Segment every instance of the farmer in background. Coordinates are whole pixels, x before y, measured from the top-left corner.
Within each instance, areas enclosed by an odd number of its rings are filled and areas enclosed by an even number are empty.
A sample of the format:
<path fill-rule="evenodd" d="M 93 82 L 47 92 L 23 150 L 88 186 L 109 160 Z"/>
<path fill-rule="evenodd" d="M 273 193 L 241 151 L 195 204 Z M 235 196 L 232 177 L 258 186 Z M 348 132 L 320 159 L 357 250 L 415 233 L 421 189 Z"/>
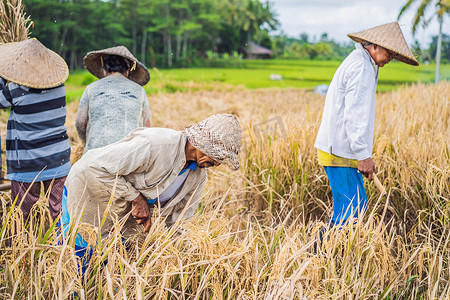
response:
<path fill-rule="evenodd" d="M 25 219 L 29 216 L 31 208 L 39 200 L 42 183 L 49 202 L 50 214 L 55 220 L 61 211 L 61 200 L 64 187 L 64 183 L 71 166 L 70 159 L 70 145 L 65 125 L 66 115 L 66 92 L 64 84 L 69 74 L 68 66 L 61 57 L 41 44 L 37 39 L 30 39 L 20 42 L 3 44 L 0 48 L 0 109 L 10 108 L 10 114 L 7 125 L 6 146 L 7 178 L 11 180 L 11 199 L 17 199 Z"/>
<path fill-rule="evenodd" d="M 333 213 L 330 225 L 344 224 L 350 216 L 358 217 L 367 207 L 367 199 L 362 174 L 372 181 L 376 168 L 372 158 L 372 151 L 374 136 L 375 98 L 379 69 L 394 59 L 412 65 L 418 65 L 405 40 L 397 21 L 359 32 L 347 35 L 352 39 L 357 42 L 355 50 L 344 60 L 335 73 L 326 96 L 324 111 L 315 146 L 318 150 L 318 163 L 324 167 L 330 183 L 333 199 Z"/>
<path fill-rule="evenodd" d="M 137 228 L 142 225 L 145 232 L 149 231 L 152 224 L 151 215 L 154 207 L 161 206 L 161 215 L 169 227 L 179 219 L 186 219 L 192 217 L 201 197 L 207 178 L 206 168 L 220 165 L 224 161 L 233 171 L 239 168 L 238 156 L 241 143 L 241 127 L 237 119 L 232 115 L 223 113 L 214 115 L 182 131 L 163 128 L 138 128 L 118 142 L 104 147 L 88 151 L 73 166 L 68 176 L 63 204 L 62 222 L 66 232 L 70 219 L 78 219 L 81 215 L 81 222 L 89 224 L 101 231 L 102 238 L 106 238 L 113 227 L 113 217 L 125 222 L 121 232 L 125 237 L 137 232 Z M 83 256 L 87 245 L 81 234 L 76 241 L 77 255 Z M 112 202 L 104 225 L 99 229 L 99 223 L 112 196 Z"/>
<path fill-rule="evenodd" d="M 98 51 L 89 52 L 84 58 L 84 65 L 89 72 L 101 79 L 87 86 L 81 98 L 76 117 L 76 128 L 80 138 L 85 145 L 84 153 L 91 149 L 102 147 L 118 141 L 133 130 L 139 127 L 151 127 L 151 115 L 148 100 L 143 86 L 150 80 L 150 74 L 146 67 L 135 58 L 125 46 L 119 46 Z"/>

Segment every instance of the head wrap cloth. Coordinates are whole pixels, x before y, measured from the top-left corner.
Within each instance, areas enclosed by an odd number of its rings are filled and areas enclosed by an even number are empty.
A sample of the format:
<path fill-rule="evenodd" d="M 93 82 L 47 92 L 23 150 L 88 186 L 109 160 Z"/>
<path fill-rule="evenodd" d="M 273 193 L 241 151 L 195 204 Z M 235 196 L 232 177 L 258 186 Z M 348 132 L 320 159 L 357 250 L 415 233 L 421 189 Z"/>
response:
<path fill-rule="evenodd" d="M 241 142 L 241 127 L 236 117 L 230 114 L 221 113 L 212 116 L 202 121 L 197 124 L 184 129 L 183 132 L 193 146 L 214 160 L 220 163 L 224 163 L 233 170 L 237 170 L 239 167 L 239 159 L 238 155 L 240 150 Z"/>

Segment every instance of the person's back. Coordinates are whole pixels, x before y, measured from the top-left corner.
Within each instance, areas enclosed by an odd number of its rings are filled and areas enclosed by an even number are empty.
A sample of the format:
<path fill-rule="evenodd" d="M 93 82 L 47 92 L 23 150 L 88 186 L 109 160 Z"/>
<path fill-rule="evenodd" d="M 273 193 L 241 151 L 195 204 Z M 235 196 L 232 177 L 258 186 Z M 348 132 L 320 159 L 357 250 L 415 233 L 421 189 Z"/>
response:
<path fill-rule="evenodd" d="M 378 69 L 369 55 L 360 44 L 356 44 L 356 48 L 341 64 L 336 71 L 331 82 L 325 101 L 324 114 L 317 136 L 315 147 L 328 153 L 333 147 L 333 154 L 343 157 L 356 159 L 366 155 L 371 155 L 375 114 L 375 96 L 378 77 Z M 355 134 L 345 126 L 353 121 L 354 115 L 365 116 L 362 120 L 358 135 L 360 139 L 355 141 Z"/>
<path fill-rule="evenodd" d="M 30 182 L 36 179 L 37 181 L 50 180 L 56 176 L 61 177 L 67 175 L 70 169 L 70 145 L 65 125 L 66 113 L 65 89 L 64 85 L 49 89 L 33 89 L 18 85 L 10 82 L 3 90 L 11 102 L 11 110 L 7 126 L 6 141 L 7 175 L 10 180 Z"/>
<path fill-rule="evenodd" d="M 70 158 L 70 145 L 65 125 L 66 115 L 66 92 L 64 84 L 69 74 L 68 66 L 60 56 L 43 45 L 36 39 L 29 39 L 24 41 L 4 44 L 0 46 L 0 99 L 0 109 L 10 108 L 10 114 L 7 126 L 6 142 L 7 178 L 11 180 L 11 199 L 17 199 L 17 205 L 21 208 L 24 218 L 27 219 L 33 206 L 41 198 L 41 185 L 43 185 L 45 194 L 48 199 L 51 216 L 56 220 L 61 210 L 61 202 L 65 179 L 71 167 Z"/>
<path fill-rule="evenodd" d="M 125 46 L 120 46 L 102 50 L 89 52 L 84 59 L 84 64 L 87 70 L 100 79 L 87 86 L 80 100 L 76 120 L 76 128 L 80 138 L 85 145 L 84 154 L 89 150 L 106 146 L 119 140 L 133 130 L 139 127 L 151 127 L 151 115 L 148 100 L 143 86 L 150 80 L 150 75 L 146 67 L 135 58 Z"/>
<path fill-rule="evenodd" d="M 85 93 L 79 105 L 88 105 L 88 121 L 86 131 L 86 141 L 85 152 L 91 149 L 102 147 L 117 141 L 136 128 L 144 126 L 144 115 L 149 110 L 148 106 L 148 102 L 145 91 L 140 85 L 126 78 L 121 73 L 115 73 L 90 84 L 86 89 Z"/>

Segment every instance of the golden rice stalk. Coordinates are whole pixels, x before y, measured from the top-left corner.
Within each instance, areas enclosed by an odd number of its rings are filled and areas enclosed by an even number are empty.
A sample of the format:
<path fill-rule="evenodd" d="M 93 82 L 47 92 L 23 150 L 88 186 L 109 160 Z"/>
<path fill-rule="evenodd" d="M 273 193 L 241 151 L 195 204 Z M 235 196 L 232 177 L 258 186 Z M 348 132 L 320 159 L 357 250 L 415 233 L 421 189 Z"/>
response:
<path fill-rule="evenodd" d="M 29 16 L 27 16 L 25 12 L 22 4 L 22 0 L 2 0 L 0 3 L 0 44 L 12 42 L 17 42 L 25 40 L 28 38 L 30 28 L 33 24 Z"/>

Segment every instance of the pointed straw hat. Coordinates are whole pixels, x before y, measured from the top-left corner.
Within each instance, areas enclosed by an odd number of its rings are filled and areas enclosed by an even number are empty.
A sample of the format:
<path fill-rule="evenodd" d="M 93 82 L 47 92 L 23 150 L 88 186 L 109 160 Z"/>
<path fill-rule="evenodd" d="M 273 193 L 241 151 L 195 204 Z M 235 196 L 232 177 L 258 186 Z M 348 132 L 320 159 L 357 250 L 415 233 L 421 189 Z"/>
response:
<path fill-rule="evenodd" d="M 129 79 L 143 86 L 149 82 L 150 78 L 150 74 L 147 68 L 133 56 L 131 52 L 124 46 L 119 46 L 96 51 L 89 52 L 84 58 L 83 62 L 86 69 L 91 73 L 98 78 L 104 78 L 103 69 L 103 55 L 117 55 L 129 60 L 132 65 L 130 72 Z"/>
<path fill-rule="evenodd" d="M 396 22 L 393 22 L 371 28 L 360 32 L 348 34 L 351 39 L 359 43 L 369 42 L 383 47 L 396 53 L 394 59 L 408 64 L 417 66 L 419 64 L 409 48 L 398 23 Z"/>
<path fill-rule="evenodd" d="M 221 163 L 224 162 L 227 166 L 233 170 L 239 169 L 239 154 L 241 145 L 242 131 L 239 122 L 236 117 L 230 114 L 220 113 L 211 116 L 197 124 L 184 129 L 183 133 L 188 139 L 193 146 L 217 162 Z"/>
<path fill-rule="evenodd" d="M 67 79 L 69 74 L 69 70 L 67 65 L 63 58 L 40 43 L 37 39 L 33 38 L 19 42 L 7 43 L 0 46 L 0 77 L 17 84 L 31 88 L 42 89 L 52 88 L 63 84 Z"/>

